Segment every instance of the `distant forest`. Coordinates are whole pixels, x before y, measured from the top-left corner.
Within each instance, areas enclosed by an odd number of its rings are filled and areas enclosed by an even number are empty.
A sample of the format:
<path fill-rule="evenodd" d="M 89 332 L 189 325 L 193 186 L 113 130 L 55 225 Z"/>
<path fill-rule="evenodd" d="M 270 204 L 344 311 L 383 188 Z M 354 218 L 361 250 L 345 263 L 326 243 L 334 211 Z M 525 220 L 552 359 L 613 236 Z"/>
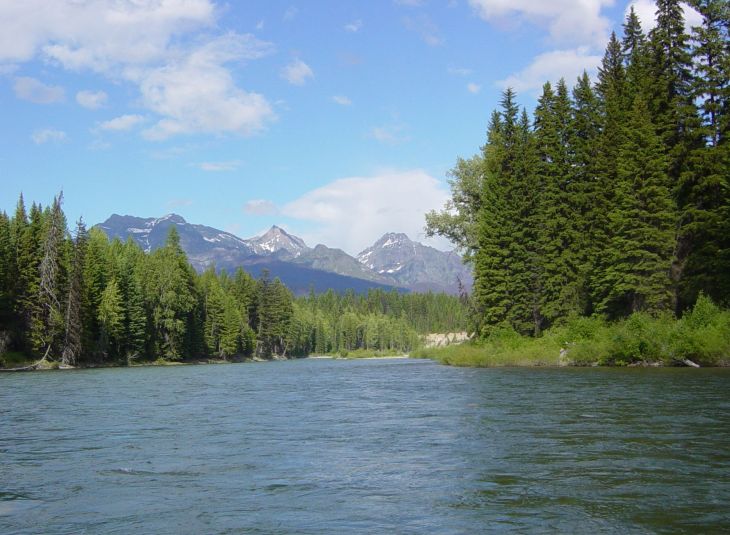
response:
<path fill-rule="evenodd" d="M 532 117 L 518 107 L 513 90 L 504 91 L 500 109 L 492 114 L 483 151 L 469 159 L 460 159 L 452 172 L 452 198 L 444 211 L 427 214 L 428 233 L 446 236 L 459 245 L 474 265 L 473 327 L 484 336 L 504 327 L 533 336 L 572 317 L 596 315 L 615 321 L 635 313 L 681 315 L 703 294 L 727 307 L 730 298 L 730 4 L 725 0 L 691 0 L 687 2 L 702 15 L 702 24 L 686 33 L 680 1 L 657 0 L 656 26 L 646 35 L 633 8 L 626 17 L 622 38 L 612 34 L 594 84 L 584 72 L 570 91 L 564 80 L 545 84 Z"/>
<path fill-rule="evenodd" d="M 189 264 L 174 226 L 170 230 L 165 246 L 147 254 L 133 241 L 109 241 L 104 231 L 77 223 L 73 234 L 68 231 L 60 193 L 47 208 L 33 203 L 28 212 L 22 194 L 12 217 L 0 212 L 0 354 L 11 352 L 70 366 L 104 363 L 121 364 L 160 358 L 172 360 L 202 357 L 224 358 L 239 357 L 303 356 L 312 353 L 345 353 L 354 350 L 406 352 L 420 344 L 420 334 L 464 330 L 467 310 L 458 298 L 441 294 L 404 294 L 373 289 L 366 294 L 328 292 L 296 299 L 278 279 L 271 280 L 266 273 L 258 281 L 240 268 L 231 275 L 211 268 L 199 275 Z"/>

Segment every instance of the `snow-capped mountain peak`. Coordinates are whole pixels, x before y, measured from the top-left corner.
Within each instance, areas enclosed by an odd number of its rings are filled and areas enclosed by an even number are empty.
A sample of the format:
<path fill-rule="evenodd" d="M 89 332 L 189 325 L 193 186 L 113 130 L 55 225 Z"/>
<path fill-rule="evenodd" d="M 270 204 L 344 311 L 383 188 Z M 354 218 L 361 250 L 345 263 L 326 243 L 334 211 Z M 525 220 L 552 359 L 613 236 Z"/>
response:
<path fill-rule="evenodd" d="M 414 288 L 433 289 L 441 284 L 443 291 L 455 292 L 460 283 L 466 287 L 470 286 L 472 279 L 470 271 L 456 254 L 443 252 L 409 239 L 407 235 L 402 233 L 387 233 L 371 246 L 360 253 L 356 258 L 360 263 L 379 274 L 391 278 L 399 285 Z"/>
<path fill-rule="evenodd" d="M 258 237 L 246 241 L 256 255 L 266 256 L 274 254 L 284 254 L 295 258 L 310 249 L 301 238 L 292 235 L 288 233 L 283 229 L 275 225 L 265 233 Z"/>

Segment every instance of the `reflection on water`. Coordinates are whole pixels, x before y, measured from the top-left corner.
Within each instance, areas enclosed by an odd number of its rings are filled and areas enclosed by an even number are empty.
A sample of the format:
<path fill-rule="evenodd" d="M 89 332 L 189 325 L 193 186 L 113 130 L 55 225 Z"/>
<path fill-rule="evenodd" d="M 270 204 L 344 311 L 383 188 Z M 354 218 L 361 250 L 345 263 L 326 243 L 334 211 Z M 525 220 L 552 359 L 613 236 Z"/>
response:
<path fill-rule="evenodd" d="M 117 369 L 9 375 L 0 376 L 0 533 L 470 533 L 505 530 L 563 532 L 719 532 L 730 524 L 730 370 L 454 369 L 423 361 L 383 360 L 351 361 L 306 360 L 223 366 Z"/>

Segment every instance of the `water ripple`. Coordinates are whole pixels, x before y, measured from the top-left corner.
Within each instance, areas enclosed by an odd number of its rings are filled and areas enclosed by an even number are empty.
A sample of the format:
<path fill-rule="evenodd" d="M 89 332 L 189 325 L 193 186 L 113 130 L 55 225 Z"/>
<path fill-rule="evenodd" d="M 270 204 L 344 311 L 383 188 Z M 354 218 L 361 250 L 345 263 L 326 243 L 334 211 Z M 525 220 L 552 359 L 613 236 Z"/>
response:
<path fill-rule="evenodd" d="M 730 503 L 730 371 L 726 370 L 453 369 L 422 361 L 384 360 L 352 361 L 308 360 L 255 365 L 89 370 L 72 373 L 0 375 L 0 533 L 313 533 L 472 533 L 495 531 L 586 533 L 724 532 L 730 524 L 726 503 Z"/>

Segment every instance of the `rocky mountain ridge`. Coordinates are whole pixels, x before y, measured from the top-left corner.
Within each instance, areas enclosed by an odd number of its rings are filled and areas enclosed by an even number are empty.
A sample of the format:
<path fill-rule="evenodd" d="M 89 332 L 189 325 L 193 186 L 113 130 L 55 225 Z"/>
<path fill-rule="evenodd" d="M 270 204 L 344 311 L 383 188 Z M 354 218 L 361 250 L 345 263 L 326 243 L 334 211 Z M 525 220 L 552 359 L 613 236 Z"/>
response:
<path fill-rule="evenodd" d="M 430 291 L 458 293 L 460 286 L 470 287 L 472 278 L 469 270 L 455 253 L 446 253 L 410 240 L 405 234 L 388 233 L 354 258 L 343 251 L 320 244 L 311 248 L 300 238 L 275 225 L 262 235 L 248 239 L 242 239 L 230 233 L 202 225 L 191 224 L 176 213 L 157 218 L 114 215 L 96 226 L 111 238 L 132 239 L 148 252 L 164 245 L 170 226 L 177 226 L 181 244 L 195 270 L 201 271 L 213 265 L 218 269 L 231 271 L 241 267 L 257 277 L 265 268 L 274 276 L 278 276 L 296 293 L 305 293 L 312 286 L 317 292 L 332 288 L 339 291 L 349 288 L 364 292 L 367 288 L 399 289 L 403 291 Z"/>

